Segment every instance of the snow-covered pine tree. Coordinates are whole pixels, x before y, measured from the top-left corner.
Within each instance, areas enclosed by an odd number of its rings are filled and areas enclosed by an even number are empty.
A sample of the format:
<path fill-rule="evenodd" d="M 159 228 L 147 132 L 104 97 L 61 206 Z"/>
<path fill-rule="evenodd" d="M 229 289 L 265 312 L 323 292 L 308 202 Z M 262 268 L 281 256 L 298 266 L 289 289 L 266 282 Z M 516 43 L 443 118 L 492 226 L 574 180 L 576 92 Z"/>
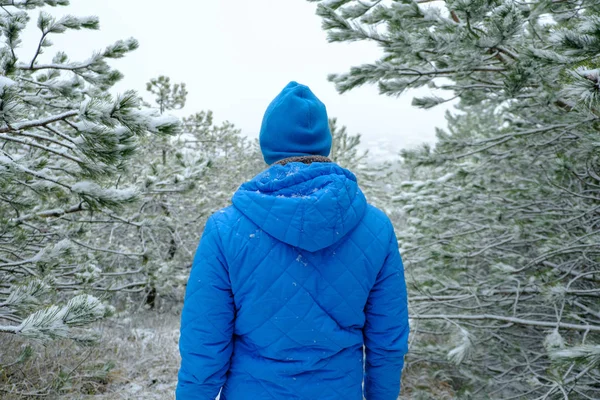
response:
<path fill-rule="evenodd" d="M 177 252 L 176 257 L 170 267 L 161 274 L 164 282 L 168 282 L 170 290 L 163 288 L 162 293 L 173 294 L 180 300 L 188 277 L 192 259 L 206 221 L 210 215 L 218 210 L 231 204 L 231 197 L 240 185 L 261 171 L 265 166 L 260 153 L 257 140 L 248 140 L 235 125 L 230 122 L 215 123 L 212 111 L 202 111 L 183 118 L 183 133 L 173 140 L 173 144 L 178 150 L 175 154 L 183 172 L 177 176 L 189 183 L 190 190 L 177 201 L 168 201 L 177 216 L 178 233 L 181 240 L 181 251 Z M 198 166 L 193 173 L 194 166 Z"/>
<path fill-rule="evenodd" d="M 148 136 L 141 139 L 139 148 L 122 177 L 121 182 L 136 187 L 139 201 L 127 207 L 121 217 L 130 223 L 107 229 L 98 238 L 104 242 L 110 237 L 118 237 L 121 243 L 143 256 L 122 261 L 132 266 L 141 265 L 140 274 L 121 277 L 120 285 L 139 284 L 127 293 L 135 292 L 144 294 L 148 306 L 152 308 L 158 305 L 162 308 L 179 307 L 182 299 L 191 264 L 205 221 L 212 212 L 228 205 L 232 194 L 241 183 L 260 171 L 263 165 L 256 144 L 247 141 L 231 123 L 214 124 L 212 111 L 197 113 L 183 119 L 181 133 L 166 138 Z M 168 77 L 162 76 L 148 83 L 147 90 L 155 95 L 157 112 L 184 108 L 187 92 L 183 83 L 173 85 Z"/>
<path fill-rule="evenodd" d="M 188 92 L 187 92 L 185 83 L 181 83 L 172 85 L 169 77 L 163 76 L 162 75 L 157 78 L 152 79 L 147 84 L 146 90 L 148 91 L 156 96 L 155 100 L 159 108 L 161 114 L 168 110 L 181 109 L 185 106 Z"/>
<path fill-rule="evenodd" d="M 98 18 L 66 16 L 57 20 L 43 10 L 37 19 L 40 38 L 34 53 L 20 59 L 17 54 L 23 31 L 30 21 L 32 11 L 44 6 L 68 5 L 66 0 L 36 0 L 0 1 L 0 112 L 0 343 L 12 335 L 44 341 L 60 338 L 88 341 L 94 338 L 83 327 L 106 316 L 111 310 L 98 299 L 104 294 L 122 289 L 112 284 L 113 278 L 130 272 L 119 267 L 120 260 L 133 255 L 127 248 L 109 248 L 112 244 L 93 245 L 96 230 L 101 226 L 116 226 L 129 223 L 118 215 L 119 208 L 135 200 L 136 190 L 119 185 L 119 175 L 135 149 L 138 137 L 149 133 L 162 135 L 175 133 L 179 125 L 177 120 L 158 116 L 141 108 L 141 99 L 132 91 L 114 98 L 107 92 L 123 75 L 109 66 L 108 61 L 125 56 L 139 45 L 134 39 L 119 41 L 83 61 L 71 61 L 63 51 L 49 59 L 45 57 L 53 36 L 74 30 L 99 28 Z M 0 367 L 14 366 L 21 361 L 2 356 Z"/>
<path fill-rule="evenodd" d="M 158 292 L 172 294 L 164 289 L 172 285 L 173 262 L 181 266 L 186 261 L 174 260 L 182 241 L 177 219 L 172 217 L 175 209 L 186 210 L 183 201 L 184 196 L 189 193 L 195 184 L 195 180 L 204 173 L 205 164 L 201 162 L 185 162 L 177 142 L 169 137 L 149 137 L 143 144 L 131 171 L 134 178 L 133 183 L 138 185 L 143 204 L 135 209 L 135 215 L 144 219 L 139 232 L 144 248 L 144 253 L 148 255 L 144 270 L 146 277 L 145 302 L 151 308 L 155 308 Z M 186 84 L 182 83 L 171 85 L 170 77 L 160 76 L 147 83 L 147 91 L 155 95 L 155 102 L 161 115 L 167 111 L 184 108 L 187 98 Z M 151 238 L 151 246 L 144 245 Z"/>
<path fill-rule="evenodd" d="M 333 161 L 341 166 L 350 170 L 356 175 L 359 183 L 369 202 L 379 207 L 386 207 L 389 203 L 391 196 L 391 189 L 381 182 L 388 182 L 392 178 L 393 164 L 384 160 L 374 160 L 368 158 L 368 150 L 360 150 L 361 138 L 361 134 L 348 134 L 346 126 L 339 126 L 337 118 L 331 118 L 329 122 L 330 129 L 332 136 L 332 145 L 330 157 Z"/>
<path fill-rule="evenodd" d="M 346 126 L 338 126 L 337 118 L 331 118 L 329 121 L 329 125 L 332 136 L 332 144 L 330 156 L 331 159 L 345 168 L 354 169 L 364 162 L 368 154 L 368 151 L 360 151 L 359 146 L 361 142 L 361 135 L 359 134 L 352 135 L 347 132 Z"/>
<path fill-rule="evenodd" d="M 204 196 L 199 203 L 202 218 L 206 218 L 213 212 L 220 208 L 230 204 L 231 197 L 240 184 L 250 179 L 266 167 L 259 149 L 258 140 L 250 140 L 246 137 L 230 121 L 224 121 L 220 125 L 216 125 L 213 120 L 213 113 L 210 111 L 197 113 L 183 119 L 184 130 L 188 136 L 180 138 L 192 149 L 193 153 L 208 161 L 209 172 L 203 181 L 201 190 Z"/>
<path fill-rule="evenodd" d="M 409 360 L 409 370 L 427 371 L 438 380 L 445 377 L 456 398 L 489 398 L 588 399 L 600 397 L 599 351 L 600 341 L 600 229 L 600 163 L 598 139 L 600 124 L 600 9 L 595 1 L 536 1 L 525 3 L 506 0 L 487 2 L 372 1 L 322 0 L 318 8 L 331 41 L 371 40 L 382 46 L 382 59 L 350 69 L 349 73 L 330 76 L 341 92 L 366 83 L 376 83 L 383 94 L 397 95 L 410 88 L 427 86 L 447 91 L 448 95 L 414 99 L 414 106 L 428 108 L 459 97 L 458 115 L 449 117 L 449 132 L 439 131 L 437 147 L 404 153 L 406 166 L 414 178 L 400 186 L 395 199 L 406 215 L 406 226 L 398 226 L 411 294 L 414 339 Z M 412 385 L 411 392 L 432 392 L 438 385 Z"/>

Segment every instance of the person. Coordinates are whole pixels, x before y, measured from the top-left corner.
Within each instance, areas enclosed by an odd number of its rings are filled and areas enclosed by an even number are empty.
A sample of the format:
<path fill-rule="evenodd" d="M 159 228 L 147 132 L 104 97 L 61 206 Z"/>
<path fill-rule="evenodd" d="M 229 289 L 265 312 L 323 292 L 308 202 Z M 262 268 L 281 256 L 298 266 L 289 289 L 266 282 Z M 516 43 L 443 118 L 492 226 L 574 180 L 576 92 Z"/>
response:
<path fill-rule="evenodd" d="M 307 86 L 291 81 L 270 105 L 264 116 L 260 134 L 260 146 L 265 161 L 270 167 L 239 188 L 232 198 L 232 205 L 217 212 L 208 219 L 195 256 L 187 287 L 181 319 L 180 346 L 181 359 L 176 396 L 178 400 L 214 400 L 220 392 L 220 400 L 315 399 L 361 400 L 394 400 L 398 397 L 409 332 L 406 285 L 396 237 L 391 222 L 383 212 L 368 204 L 354 174 L 328 160 L 332 142 L 326 108 Z"/>

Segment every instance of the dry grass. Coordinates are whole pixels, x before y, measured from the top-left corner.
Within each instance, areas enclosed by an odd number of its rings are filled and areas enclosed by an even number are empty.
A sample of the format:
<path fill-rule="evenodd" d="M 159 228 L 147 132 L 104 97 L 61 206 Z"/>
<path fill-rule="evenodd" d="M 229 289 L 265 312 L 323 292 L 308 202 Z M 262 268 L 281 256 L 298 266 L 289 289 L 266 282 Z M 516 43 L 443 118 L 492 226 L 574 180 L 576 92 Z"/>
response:
<path fill-rule="evenodd" d="M 177 346 L 179 334 L 179 316 L 172 314 L 161 314 L 153 312 L 144 312 L 136 316 L 116 319 L 104 322 L 96 327 L 96 331 L 102 335 L 101 345 L 93 347 L 85 347 L 79 346 L 70 341 L 53 342 L 48 346 L 34 345 L 33 354 L 28 360 L 0 371 L 0 398 L 7 400 L 38 399 L 42 398 L 79 399 L 173 399 L 177 372 L 180 360 Z M 8 335 L 0 335 L 0 343 L 2 363 L 17 359 L 27 342 Z"/>
<path fill-rule="evenodd" d="M 150 312 L 145 312 L 134 318 L 126 318 L 104 331 L 117 366 L 109 373 L 109 382 L 104 393 L 100 393 L 93 396 L 77 396 L 69 398 L 87 399 L 173 399 L 180 360 L 178 349 L 179 329 L 179 316 L 172 314 L 162 314 Z"/>
<path fill-rule="evenodd" d="M 439 367 L 426 362 L 418 362 L 420 363 L 408 364 L 403 371 L 402 388 L 402 394 L 401 399 L 412 400 L 451 400 L 456 399 L 452 385 L 451 380 L 440 371 Z"/>

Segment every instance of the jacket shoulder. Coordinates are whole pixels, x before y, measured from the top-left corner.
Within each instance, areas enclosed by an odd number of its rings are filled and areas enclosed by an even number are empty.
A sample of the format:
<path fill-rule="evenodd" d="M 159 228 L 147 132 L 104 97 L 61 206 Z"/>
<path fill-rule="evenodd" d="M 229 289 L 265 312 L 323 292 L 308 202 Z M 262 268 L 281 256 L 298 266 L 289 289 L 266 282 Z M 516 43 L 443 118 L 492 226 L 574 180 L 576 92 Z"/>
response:
<path fill-rule="evenodd" d="M 239 222 L 240 218 L 243 216 L 242 213 L 233 206 L 228 206 L 217 211 L 210 216 L 207 223 L 212 222 L 216 226 L 219 231 L 228 230 L 232 229 L 236 222 Z"/>
<path fill-rule="evenodd" d="M 371 205 L 367 205 L 364 216 L 361 221 L 353 232 L 351 238 L 353 243 L 364 249 L 368 249 L 367 253 L 379 261 L 374 262 L 374 265 L 382 265 L 383 259 L 379 260 L 379 256 L 385 256 L 388 252 L 390 243 L 395 240 L 395 234 L 393 226 L 388 216 L 381 210 Z"/>
<path fill-rule="evenodd" d="M 385 232 L 389 234 L 393 234 L 394 230 L 392 223 L 387 214 L 378 208 L 370 204 L 367 204 L 365 215 L 363 218 L 362 223 L 367 224 L 370 228 L 375 229 L 379 232 Z"/>

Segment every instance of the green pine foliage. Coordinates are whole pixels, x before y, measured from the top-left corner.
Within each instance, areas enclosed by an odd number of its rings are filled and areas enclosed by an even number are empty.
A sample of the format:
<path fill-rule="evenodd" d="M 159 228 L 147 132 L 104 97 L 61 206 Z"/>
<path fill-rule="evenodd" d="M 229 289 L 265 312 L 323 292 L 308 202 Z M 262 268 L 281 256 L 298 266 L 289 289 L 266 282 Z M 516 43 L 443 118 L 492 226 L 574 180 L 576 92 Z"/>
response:
<path fill-rule="evenodd" d="M 71 61 L 63 51 L 47 58 L 53 36 L 84 29 L 98 29 L 98 18 L 66 16 L 57 20 L 42 10 L 37 20 L 40 37 L 37 49 L 27 58 L 20 59 L 15 50 L 20 46 L 22 33 L 30 22 L 33 10 L 46 5 L 57 6 L 67 5 L 68 1 L 0 1 L 0 103 L 0 339 L 2 344 L 12 336 L 42 344 L 57 339 L 71 339 L 86 345 L 97 338 L 85 327 L 111 314 L 113 308 L 103 301 L 105 294 L 115 289 L 112 270 L 121 257 L 127 257 L 127 250 L 110 250 L 94 243 L 98 220 L 112 227 L 122 222 L 115 214 L 138 199 L 137 188 L 119 185 L 119 176 L 130 160 L 140 137 L 171 134 L 178 132 L 179 121 L 142 108 L 141 100 L 132 90 L 114 98 L 107 92 L 123 75 L 109 66 L 109 60 L 122 57 L 138 47 L 134 39 L 120 41 L 92 55 L 85 61 Z M 21 357 L 13 360 L 3 356 L 0 360 L 0 372 L 5 367 L 14 369 L 30 357 Z"/>

